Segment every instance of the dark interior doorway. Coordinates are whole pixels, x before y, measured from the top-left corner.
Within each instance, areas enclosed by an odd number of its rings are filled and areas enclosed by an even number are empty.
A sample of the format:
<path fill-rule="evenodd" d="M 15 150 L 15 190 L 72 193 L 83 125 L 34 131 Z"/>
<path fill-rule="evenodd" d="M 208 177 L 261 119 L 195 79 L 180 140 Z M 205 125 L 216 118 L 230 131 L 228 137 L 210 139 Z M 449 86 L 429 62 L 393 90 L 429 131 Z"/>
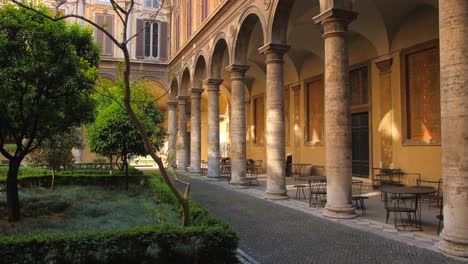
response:
<path fill-rule="evenodd" d="M 367 178 L 369 177 L 369 115 L 367 111 L 362 113 L 356 113 L 352 114 L 352 175 L 356 177 L 360 177 Z"/>

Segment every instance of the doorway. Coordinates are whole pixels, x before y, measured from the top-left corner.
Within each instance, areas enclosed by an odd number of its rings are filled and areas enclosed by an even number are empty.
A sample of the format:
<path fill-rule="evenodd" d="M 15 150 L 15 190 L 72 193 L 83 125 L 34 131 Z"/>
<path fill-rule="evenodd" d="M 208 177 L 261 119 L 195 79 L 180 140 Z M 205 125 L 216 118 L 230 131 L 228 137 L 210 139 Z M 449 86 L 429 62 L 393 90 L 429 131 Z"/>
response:
<path fill-rule="evenodd" d="M 352 116 L 352 175 L 355 177 L 369 178 L 369 115 L 367 111 L 362 113 L 353 113 Z"/>

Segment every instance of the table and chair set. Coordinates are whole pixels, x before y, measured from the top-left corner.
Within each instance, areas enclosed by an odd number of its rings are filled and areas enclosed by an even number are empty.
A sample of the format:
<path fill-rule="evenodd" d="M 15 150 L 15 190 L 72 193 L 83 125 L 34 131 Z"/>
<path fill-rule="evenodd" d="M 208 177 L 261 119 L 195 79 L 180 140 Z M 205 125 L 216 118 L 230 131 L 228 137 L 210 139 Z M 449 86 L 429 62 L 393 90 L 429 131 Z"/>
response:
<path fill-rule="evenodd" d="M 260 160 L 246 159 L 246 176 L 245 180 L 247 181 L 250 186 L 254 184 L 259 185 L 258 176 L 263 173 L 262 162 L 264 161 Z M 224 180 L 231 181 L 231 161 L 229 157 L 220 157 L 219 164 L 219 178 Z M 205 175 L 207 174 L 208 166 L 208 161 L 202 160 L 201 164 L 202 174 Z"/>
<path fill-rule="evenodd" d="M 391 213 L 393 213 L 394 219 L 394 225 L 397 230 L 410 231 L 422 231 L 422 219 L 421 214 L 423 201 L 428 201 L 430 207 L 433 202 L 440 208 L 439 213 L 436 217 L 439 221 L 438 226 L 438 233 L 440 232 L 443 219 L 442 209 L 443 210 L 442 180 L 434 181 L 422 180 L 420 174 L 416 173 L 406 173 L 399 169 L 394 169 L 378 168 L 378 173 L 374 175 L 373 182 L 378 184 L 377 186 L 381 192 L 381 198 L 384 203 L 384 207 L 386 211 L 386 222 L 387 224 Z"/>

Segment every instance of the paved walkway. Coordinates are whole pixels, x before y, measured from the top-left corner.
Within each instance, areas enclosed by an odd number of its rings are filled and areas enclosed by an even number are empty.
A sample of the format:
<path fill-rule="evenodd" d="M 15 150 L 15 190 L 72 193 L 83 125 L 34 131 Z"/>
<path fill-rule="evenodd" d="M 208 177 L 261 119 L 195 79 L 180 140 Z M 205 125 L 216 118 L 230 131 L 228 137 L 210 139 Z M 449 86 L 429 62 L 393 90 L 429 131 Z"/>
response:
<path fill-rule="evenodd" d="M 435 251 L 413 246 L 362 230 L 357 229 L 344 224 L 307 213 L 275 203 L 247 194 L 245 190 L 234 190 L 224 184 L 200 179 L 187 177 L 186 180 L 192 184 L 191 195 L 212 213 L 230 223 L 240 236 L 239 248 L 261 263 L 425 263 L 468 263 L 462 260 L 448 257 Z"/>

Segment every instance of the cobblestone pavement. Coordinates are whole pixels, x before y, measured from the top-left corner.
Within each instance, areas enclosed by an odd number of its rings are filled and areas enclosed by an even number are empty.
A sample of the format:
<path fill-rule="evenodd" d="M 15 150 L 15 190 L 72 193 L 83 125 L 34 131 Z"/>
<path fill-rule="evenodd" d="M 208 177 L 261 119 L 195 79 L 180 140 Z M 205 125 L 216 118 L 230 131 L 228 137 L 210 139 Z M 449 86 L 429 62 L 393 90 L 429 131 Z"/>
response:
<path fill-rule="evenodd" d="M 245 190 L 234 190 L 220 183 L 188 177 L 183 177 L 192 184 L 191 193 L 192 197 L 199 202 L 211 212 L 230 223 L 240 236 L 240 249 L 261 263 L 425 263 L 467 263 L 466 261 L 449 257 L 435 251 L 414 246 L 381 236 L 362 229 L 357 229 L 348 225 L 333 221 L 297 210 L 250 195 L 246 194 Z"/>

